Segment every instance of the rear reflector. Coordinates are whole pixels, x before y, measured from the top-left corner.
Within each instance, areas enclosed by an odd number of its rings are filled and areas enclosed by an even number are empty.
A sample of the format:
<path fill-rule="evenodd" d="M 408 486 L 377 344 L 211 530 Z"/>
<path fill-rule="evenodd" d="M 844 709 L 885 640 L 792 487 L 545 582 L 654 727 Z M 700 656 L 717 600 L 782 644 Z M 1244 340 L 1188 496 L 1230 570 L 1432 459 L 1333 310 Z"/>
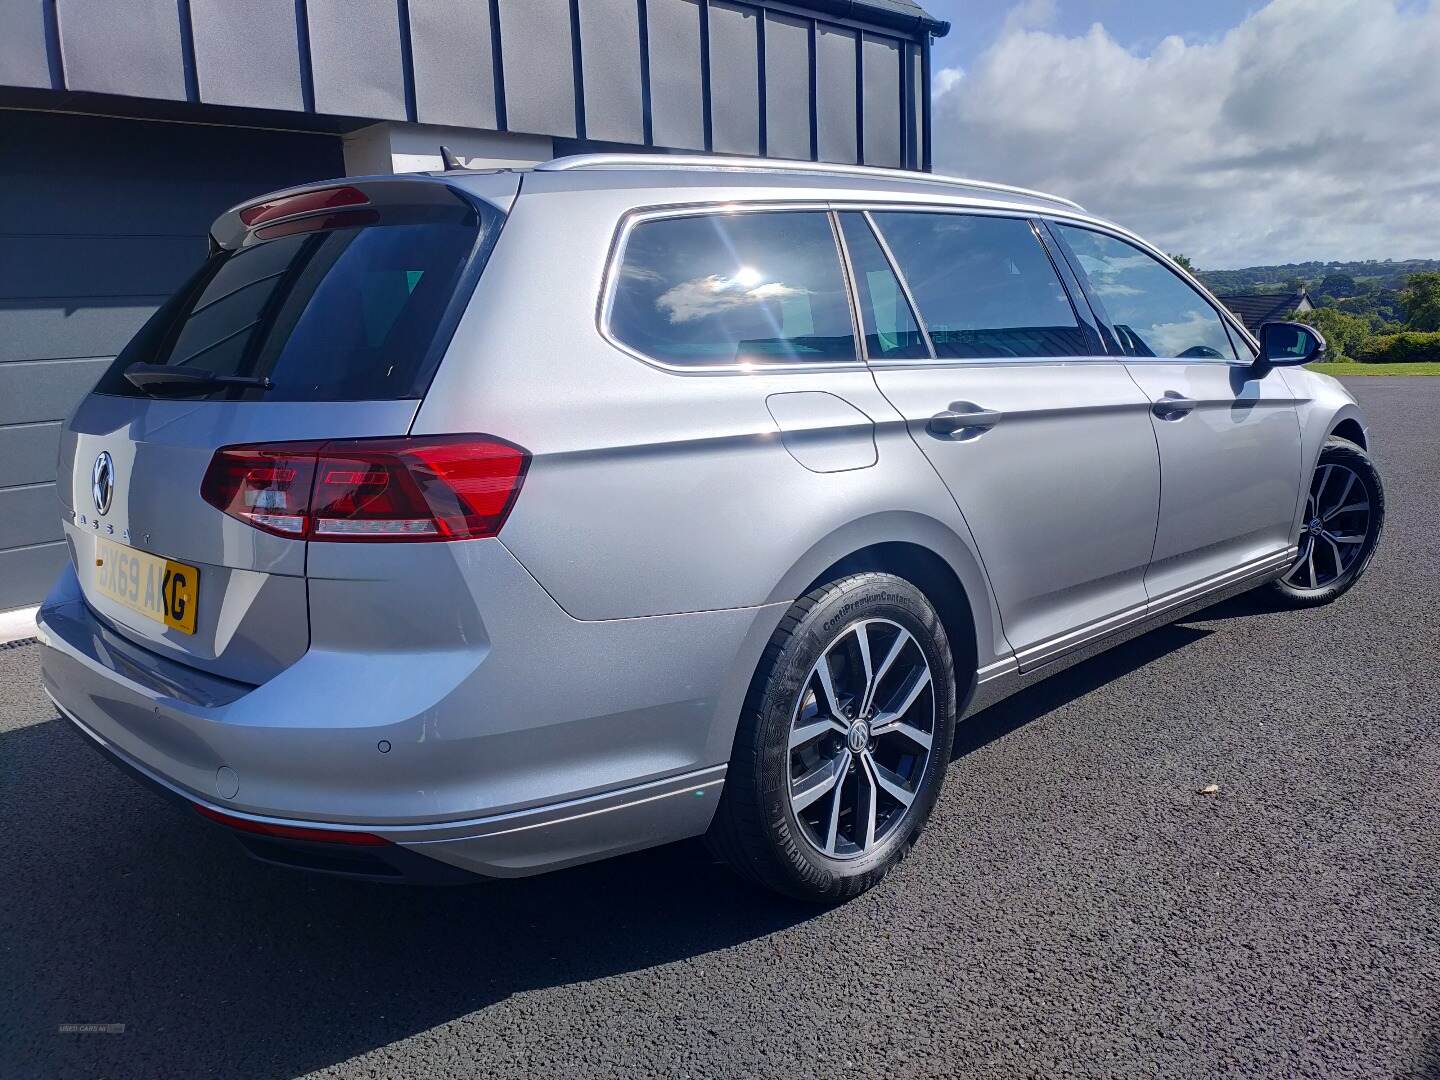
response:
<path fill-rule="evenodd" d="M 370 833 L 281 825 L 255 821 L 232 816 L 199 804 L 192 804 L 197 813 L 210 820 L 236 830 L 277 838 L 353 845 L 374 846 L 389 844 L 388 840 Z"/>
<path fill-rule="evenodd" d="M 201 497 L 224 513 L 265 531 L 281 536 L 319 541 L 451 541 L 497 536 L 517 497 L 530 459 L 527 451 L 491 436 L 458 435 L 225 447 L 216 452 L 202 484 Z"/>
<path fill-rule="evenodd" d="M 348 186 L 302 192 L 257 204 L 240 210 L 238 216 L 247 227 L 253 228 L 264 223 L 291 217 L 310 212 L 370 204 L 369 198 L 359 189 Z"/>

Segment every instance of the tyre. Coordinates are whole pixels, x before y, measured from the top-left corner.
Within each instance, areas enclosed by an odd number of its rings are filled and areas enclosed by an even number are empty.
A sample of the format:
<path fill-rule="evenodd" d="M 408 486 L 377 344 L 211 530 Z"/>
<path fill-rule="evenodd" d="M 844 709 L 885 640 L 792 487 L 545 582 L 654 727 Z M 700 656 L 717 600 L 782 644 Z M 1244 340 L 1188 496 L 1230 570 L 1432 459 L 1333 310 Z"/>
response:
<path fill-rule="evenodd" d="M 879 882 L 909 851 L 929 817 L 944 780 L 955 729 L 955 675 L 950 647 L 938 613 L 916 585 L 888 573 L 859 573 L 817 588 L 795 602 L 768 644 L 746 702 L 715 821 L 707 838 L 712 851 L 744 877 L 799 899 L 832 903 L 853 897 Z"/>
<path fill-rule="evenodd" d="M 1308 492 L 1297 561 L 1271 586 L 1290 607 L 1311 607 L 1329 603 L 1348 591 L 1366 571 L 1380 538 L 1385 510 L 1383 484 L 1366 451 L 1352 443 L 1332 436 L 1323 447 Z"/>

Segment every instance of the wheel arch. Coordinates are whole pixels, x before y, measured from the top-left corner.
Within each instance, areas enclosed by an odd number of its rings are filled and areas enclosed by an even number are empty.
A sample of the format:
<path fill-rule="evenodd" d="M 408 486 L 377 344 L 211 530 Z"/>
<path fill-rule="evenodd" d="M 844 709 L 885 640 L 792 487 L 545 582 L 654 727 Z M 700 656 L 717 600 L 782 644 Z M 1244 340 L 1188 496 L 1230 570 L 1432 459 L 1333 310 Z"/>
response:
<path fill-rule="evenodd" d="M 964 678 L 1009 652 L 999 621 L 999 615 L 980 558 L 963 538 L 943 523 L 920 513 L 900 512 L 875 515 L 848 524 L 817 543 L 794 564 L 772 593 L 773 601 L 800 597 L 817 586 L 854 572 L 873 571 L 893 573 L 910 581 L 926 593 L 940 615 L 955 656 L 957 670 Z M 964 699 L 968 687 L 957 687 Z"/>
<path fill-rule="evenodd" d="M 1344 439 L 1368 450 L 1368 441 L 1366 431 L 1357 416 L 1346 416 L 1333 423 L 1327 437 L 1331 436 Z"/>

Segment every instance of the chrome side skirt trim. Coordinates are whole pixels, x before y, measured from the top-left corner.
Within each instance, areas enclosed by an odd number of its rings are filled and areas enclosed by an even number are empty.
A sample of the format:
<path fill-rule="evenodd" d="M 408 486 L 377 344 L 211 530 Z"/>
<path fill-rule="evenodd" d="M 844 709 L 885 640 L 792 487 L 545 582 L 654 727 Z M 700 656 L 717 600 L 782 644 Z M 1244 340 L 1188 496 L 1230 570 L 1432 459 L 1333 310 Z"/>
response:
<path fill-rule="evenodd" d="M 1018 669 L 1016 658 L 1012 655 L 1003 658 L 978 670 L 976 680 L 979 685 L 1012 673 Z"/>
<path fill-rule="evenodd" d="M 1028 670 L 1051 659 L 1057 658 L 1092 641 L 1103 637 L 1145 617 L 1149 607 L 1148 603 L 1136 606 L 1080 628 L 1046 640 L 1017 652 L 1016 657 L 1020 671 Z"/>
<path fill-rule="evenodd" d="M 1235 581 L 1245 579 L 1289 566 L 1298 554 L 1298 548 L 1292 547 L 1254 560 L 1196 583 L 1150 599 L 1146 602 L 1091 624 L 1041 642 L 1016 653 L 1019 670 L 1026 671 L 1140 621 L 1180 606 L 1187 602 L 1223 588 Z"/>
<path fill-rule="evenodd" d="M 1281 551 L 1252 561 L 1191 586 L 1185 587 L 1152 599 L 1148 605 L 1150 614 L 1157 614 L 1183 604 L 1189 600 L 1222 588 L 1234 581 L 1241 580 L 1273 570 L 1287 569 L 1298 556 L 1298 547 L 1292 545 Z"/>
<path fill-rule="evenodd" d="M 968 717 L 1049 676 L 1155 628 L 1249 590 L 1280 575 L 1298 555 L 1298 548 L 1292 544 L 1286 549 L 1252 561 L 1195 584 L 1168 593 L 1112 617 L 1030 647 L 1015 656 L 988 665 L 978 673 L 975 691 L 963 715 Z"/>

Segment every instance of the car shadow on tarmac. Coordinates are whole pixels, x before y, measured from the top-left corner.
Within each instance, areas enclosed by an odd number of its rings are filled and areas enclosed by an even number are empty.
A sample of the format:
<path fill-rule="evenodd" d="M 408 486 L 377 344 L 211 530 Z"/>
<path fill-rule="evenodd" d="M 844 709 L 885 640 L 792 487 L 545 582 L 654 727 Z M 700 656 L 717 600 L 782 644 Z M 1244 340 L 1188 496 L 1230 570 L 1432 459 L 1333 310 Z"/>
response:
<path fill-rule="evenodd" d="M 13 730 L 1 737 L 0 868 L 12 899 L 0 907 L 0 979 L 5 997 L 0 1075 L 292 1076 L 334 1064 L 475 1012 L 530 989 L 585 982 L 663 964 L 693 962 L 710 951 L 772 935 L 820 912 L 748 887 L 710 860 L 698 843 L 675 845 L 532 879 L 450 888 L 382 886 L 304 874 L 253 862 L 208 824 L 133 783 L 85 745 L 79 734 L 58 718 Z M 962 757 L 1058 707 L 1205 635 L 1204 629 L 1166 627 L 1081 664 L 964 721 L 955 745 Z M 124 1035 L 60 1035 L 60 1024 L 125 1024 Z"/>

